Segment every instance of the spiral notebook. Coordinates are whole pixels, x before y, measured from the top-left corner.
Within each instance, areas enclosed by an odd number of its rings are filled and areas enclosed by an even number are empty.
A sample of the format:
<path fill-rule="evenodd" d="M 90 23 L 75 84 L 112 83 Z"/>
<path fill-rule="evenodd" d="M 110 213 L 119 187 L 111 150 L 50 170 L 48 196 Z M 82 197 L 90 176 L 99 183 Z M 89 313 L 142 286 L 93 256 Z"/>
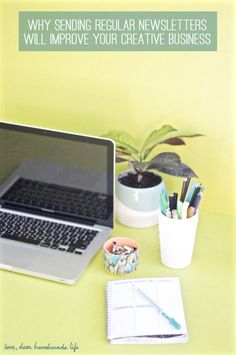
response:
<path fill-rule="evenodd" d="M 107 336 L 109 341 L 113 344 L 170 343 L 183 343 L 188 341 L 188 335 L 185 318 L 182 299 L 179 278 L 143 278 L 141 279 L 133 279 L 108 282 L 107 289 Z"/>

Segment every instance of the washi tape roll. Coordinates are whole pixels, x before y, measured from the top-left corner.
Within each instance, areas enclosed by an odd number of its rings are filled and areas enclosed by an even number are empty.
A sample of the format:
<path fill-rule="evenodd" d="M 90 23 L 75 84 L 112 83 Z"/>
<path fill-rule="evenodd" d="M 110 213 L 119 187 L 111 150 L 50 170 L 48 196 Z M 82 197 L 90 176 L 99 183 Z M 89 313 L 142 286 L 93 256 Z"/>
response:
<path fill-rule="evenodd" d="M 137 269 L 139 253 L 139 248 L 137 242 L 131 239 L 123 237 L 116 237 L 118 238 L 113 238 L 106 241 L 103 247 L 104 249 L 104 260 L 105 270 L 112 273 L 117 274 L 127 274 L 132 272 Z"/>

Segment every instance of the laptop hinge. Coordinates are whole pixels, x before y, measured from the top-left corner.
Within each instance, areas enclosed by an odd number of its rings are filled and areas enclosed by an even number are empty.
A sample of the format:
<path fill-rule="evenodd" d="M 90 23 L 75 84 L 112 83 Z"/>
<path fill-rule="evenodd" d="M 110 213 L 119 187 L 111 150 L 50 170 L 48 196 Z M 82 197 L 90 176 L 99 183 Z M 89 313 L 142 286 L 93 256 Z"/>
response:
<path fill-rule="evenodd" d="M 14 211 L 16 211 L 24 213 L 29 213 L 36 216 L 42 216 L 70 222 L 87 225 L 93 226 L 97 224 L 97 220 L 84 217 L 75 217 L 70 215 L 62 214 L 61 214 L 57 212 L 47 210 L 24 206 L 18 206 L 17 204 L 9 203 L 5 202 L 1 207 L 4 208 Z"/>

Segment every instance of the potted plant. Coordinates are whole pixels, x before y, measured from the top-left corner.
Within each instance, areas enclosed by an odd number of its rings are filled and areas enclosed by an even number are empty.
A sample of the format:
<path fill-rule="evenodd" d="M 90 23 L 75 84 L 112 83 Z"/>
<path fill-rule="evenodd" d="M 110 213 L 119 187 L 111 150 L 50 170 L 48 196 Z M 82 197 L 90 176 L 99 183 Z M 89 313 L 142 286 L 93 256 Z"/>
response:
<path fill-rule="evenodd" d="M 116 218 L 123 224 L 134 227 L 147 227 L 158 223 L 158 216 L 160 192 L 164 187 L 164 183 L 162 177 L 158 175 L 157 171 L 171 175 L 182 177 L 192 176 L 197 177 L 194 171 L 188 166 L 182 162 L 178 154 L 171 152 L 163 152 L 155 155 L 155 150 L 157 146 L 161 144 L 176 145 L 185 145 L 183 138 L 190 137 L 197 137 L 203 135 L 184 131 L 180 131 L 169 125 L 163 125 L 160 129 L 152 131 L 145 140 L 140 148 L 132 136 L 125 132 L 115 131 L 111 131 L 102 136 L 116 141 L 116 163 L 127 162 L 131 170 L 126 171 L 118 175 L 116 182 Z"/>

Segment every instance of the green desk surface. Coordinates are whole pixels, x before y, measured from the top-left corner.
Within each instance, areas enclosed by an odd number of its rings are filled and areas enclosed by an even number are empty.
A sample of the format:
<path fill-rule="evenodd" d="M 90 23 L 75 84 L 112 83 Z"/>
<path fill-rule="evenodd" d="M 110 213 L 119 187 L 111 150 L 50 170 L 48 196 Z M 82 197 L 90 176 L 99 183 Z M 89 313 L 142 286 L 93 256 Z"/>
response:
<path fill-rule="evenodd" d="M 124 278 L 157 277 L 180 277 L 186 317 L 190 339 L 187 344 L 156 345 L 109 345 L 106 336 L 106 314 L 105 287 L 108 281 L 123 278 L 105 272 L 103 268 L 103 255 L 101 249 L 96 255 L 76 285 L 70 286 L 0 270 L 0 289 L 1 293 L 0 304 L 1 317 L 0 340 L 0 354 L 11 354 L 16 351 L 4 350 L 5 344 L 19 346 L 23 341 L 24 345 L 33 346 L 36 341 L 40 345 L 59 345 L 64 344 L 70 347 L 70 342 L 77 343 L 79 347 L 75 354 L 167 354 L 171 353 L 186 354 L 231 354 L 236 353 L 235 340 L 236 336 L 235 319 L 235 296 L 234 292 L 235 268 L 234 258 L 235 238 L 235 218 L 227 216 L 201 213 L 199 223 L 192 265 L 183 270 L 174 270 L 163 266 L 160 262 L 158 234 L 157 227 L 145 229 L 133 229 L 117 224 L 111 236 L 126 236 L 136 239 L 140 245 L 140 262 L 138 270 Z M 72 350 L 40 351 L 22 350 L 18 349 L 17 354 L 35 354 L 40 353 L 63 354 L 73 354 Z"/>

